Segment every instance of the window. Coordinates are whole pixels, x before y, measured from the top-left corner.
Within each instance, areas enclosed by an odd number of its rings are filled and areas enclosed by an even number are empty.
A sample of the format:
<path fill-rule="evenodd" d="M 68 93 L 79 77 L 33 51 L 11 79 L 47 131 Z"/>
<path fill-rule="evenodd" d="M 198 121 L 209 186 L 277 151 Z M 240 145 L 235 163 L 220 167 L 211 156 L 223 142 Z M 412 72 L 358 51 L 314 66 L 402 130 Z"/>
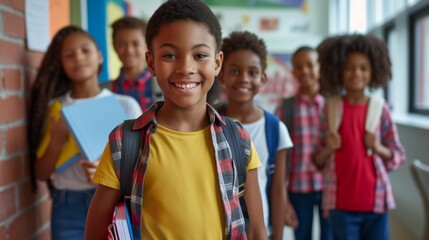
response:
<path fill-rule="evenodd" d="M 392 73 L 394 79 L 397 74 L 395 74 L 395 66 L 397 66 L 396 62 L 397 58 L 396 57 L 397 51 L 393 51 L 398 44 L 397 43 L 397 31 L 395 28 L 393 23 L 389 23 L 391 24 L 387 24 L 384 28 L 384 39 L 388 47 L 389 51 L 389 57 L 391 61 L 392 65 L 391 70 L 392 68 Z M 388 82 L 386 87 L 384 90 L 384 95 L 385 99 L 389 101 L 391 104 L 392 88 L 392 87 L 389 81 Z"/>
<path fill-rule="evenodd" d="M 429 115 L 429 7 L 427 7 L 411 16 L 410 27 L 410 89 L 409 108 L 410 112 L 419 113 Z"/>

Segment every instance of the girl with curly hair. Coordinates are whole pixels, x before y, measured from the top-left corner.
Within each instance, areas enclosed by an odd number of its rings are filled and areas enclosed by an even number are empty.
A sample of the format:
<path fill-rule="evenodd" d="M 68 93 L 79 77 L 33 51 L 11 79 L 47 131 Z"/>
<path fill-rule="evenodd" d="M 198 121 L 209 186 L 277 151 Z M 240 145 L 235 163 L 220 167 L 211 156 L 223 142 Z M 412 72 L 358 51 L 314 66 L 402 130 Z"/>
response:
<path fill-rule="evenodd" d="M 405 161 L 404 150 L 400 142 L 396 127 L 392 120 L 388 104 L 380 105 L 381 114 L 374 132 L 370 132 L 365 128 L 369 106 L 372 99 L 364 93 L 367 86 L 371 89 L 385 86 L 387 81 L 391 76 L 391 65 L 386 44 L 375 37 L 368 35 L 345 35 L 326 39 L 318 48 L 321 70 L 321 90 L 326 96 L 339 99 L 337 105 L 325 104 L 321 119 L 321 145 L 313 160 L 320 169 L 326 166 L 326 176 L 322 204 L 325 214 L 330 217 L 334 239 L 389 239 L 388 211 L 395 207 L 391 186 L 387 173 L 393 170 L 397 170 Z M 328 122 L 335 118 L 339 121 L 338 129 Z M 332 106 L 338 108 L 336 112 L 331 110 Z M 368 153 L 367 149 L 371 150 L 373 154 Z"/>

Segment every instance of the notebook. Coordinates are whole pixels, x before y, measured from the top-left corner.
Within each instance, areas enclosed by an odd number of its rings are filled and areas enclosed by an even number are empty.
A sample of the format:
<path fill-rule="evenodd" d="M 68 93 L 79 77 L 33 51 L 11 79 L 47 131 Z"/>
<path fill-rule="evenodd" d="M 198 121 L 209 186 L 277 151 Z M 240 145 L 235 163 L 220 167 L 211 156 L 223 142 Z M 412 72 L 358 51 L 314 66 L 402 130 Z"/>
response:
<path fill-rule="evenodd" d="M 97 98 L 74 104 L 70 106 L 64 106 L 61 111 L 61 113 L 80 151 L 84 158 L 90 161 L 95 161 L 101 156 L 108 141 L 109 133 L 119 124 L 129 118 L 122 106 L 115 96 L 106 96 L 108 97 Z"/>
<path fill-rule="evenodd" d="M 109 225 L 108 230 L 108 239 L 113 240 L 133 240 L 133 236 L 132 231 L 130 218 L 127 209 L 127 207 L 124 201 L 122 201 L 118 203 L 117 204 L 114 211 L 112 219 L 112 224 Z"/>

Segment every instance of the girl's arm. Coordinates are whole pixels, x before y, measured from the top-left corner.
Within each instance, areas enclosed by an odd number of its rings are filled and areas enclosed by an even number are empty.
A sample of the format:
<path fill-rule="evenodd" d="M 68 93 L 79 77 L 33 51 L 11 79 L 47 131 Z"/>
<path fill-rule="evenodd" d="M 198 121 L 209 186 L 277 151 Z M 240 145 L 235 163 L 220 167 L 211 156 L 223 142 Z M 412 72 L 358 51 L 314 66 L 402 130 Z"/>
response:
<path fill-rule="evenodd" d="M 341 137 L 338 132 L 330 132 L 327 137 L 326 141 L 326 145 L 323 147 L 321 151 L 317 153 L 313 159 L 313 161 L 318 168 L 321 169 L 325 166 L 327 158 L 337 150 L 341 147 Z"/>
<path fill-rule="evenodd" d="M 286 191 L 285 180 L 286 158 L 286 149 L 277 152 L 276 156 L 275 165 L 275 171 L 273 175 L 270 190 L 270 197 L 272 230 L 272 240 L 280 239 L 279 240 L 283 239 L 283 233 L 285 221 L 284 214 L 286 211 Z"/>
<path fill-rule="evenodd" d="M 61 117 L 57 122 L 54 120 L 54 116 L 50 115 L 50 120 L 47 127 L 49 128 L 50 132 L 50 141 L 48 146 L 44 154 L 40 158 L 35 161 L 35 175 L 37 179 L 43 180 L 47 180 L 55 170 L 55 164 L 59 156 L 61 150 L 67 141 L 68 131 L 65 123 Z"/>
<path fill-rule="evenodd" d="M 87 216 L 85 227 L 84 240 L 103 240 L 107 239 L 108 231 L 108 225 L 112 223 L 112 218 L 115 206 L 122 196 L 121 191 L 99 184 L 91 202 Z"/>
<path fill-rule="evenodd" d="M 249 224 L 247 234 L 248 240 L 257 239 L 268 239 L 267 234 L 265 227 L 263 218 L 262 203 L 259 187 L 257 169 L 252 169 L 247 172 L 245 186 L 244 197 L 248 211 L 249 217 Z"/>

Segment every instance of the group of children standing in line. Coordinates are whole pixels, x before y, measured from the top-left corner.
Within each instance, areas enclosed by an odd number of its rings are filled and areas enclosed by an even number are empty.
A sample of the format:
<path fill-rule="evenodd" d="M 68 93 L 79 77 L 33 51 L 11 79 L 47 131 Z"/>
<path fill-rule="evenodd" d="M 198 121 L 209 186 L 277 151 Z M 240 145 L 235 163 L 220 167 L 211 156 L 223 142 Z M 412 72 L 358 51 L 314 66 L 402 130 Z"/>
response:
<path fill-rule="evenodd" d="M 126 17 L 113 24 L 113 45 L 123 65 L 120 76 L 109 86 L 116 94 L 99 86 L 98 79 L 103 59 L 95 41 L 89 34 L 76 27 L 65 27 L 56 34 L 44 58 L 33 87 L 29 120 L 29 135 L 32 177 L 52 182 L 52 239 L 105 239 L 115 205 L 122 198 L 119 168 L 122 155 L 124 127 L 122 123 L 111 132 L 104 152 L 99 161 L 89 162 L 81 158 L 62 171 L 54 171 L 57 159 L 79 156 L 79 151 L 59 114 L 61 107 L 95 98 L 111 95 L 116 96 L 134 121 L 133 130 L 141 132 L 141 143 L 137 162 L 132 172 L 131 215 L 134 237 L 140 239 L 283 239 L 283 225 L 294 227 L 296 239 L 312 239 L 313 206 L 318 206 L 321 228 L 321 239 L 388 239 L 388 210 L 395 206 L 387 172 L 399 168 L 406 159 L 387 104 L 383 106 L 380 122 L 375 133 L 365 131 L 365 118 L 370 99 L 365 93 L 365 88 L 384 86 L 391 73 L 387 47 L 381 40 L 365 35 L 351 35 L 328 38 L 316 48 L 300 47 L 292 56 L 293 73 L 300 84 L 295 97 L 281 101 L 274 116 L 256 105 L 253 99 L 266 82 L 267 52 L 265 42 L 250 32 L 234 32 L 222 41 L 220 24 L 208 6 L 198 0 L 169 0 L 159 7 L 146 25 L 136 18 Z M 228 96 L 228 102 L 212 106 L 207 103 L 207 95 L 216 77 Z M 329 128 L 329 105 L 322 95 L 329 97 L 342 96 L 337 117 L 340 121 L 338 130 Z M 231 127 L 239 133 L 239 139 L 231 140 L 223 129 L 228 123 L 224 116 L 237 119 Z M 232 158 L 237 150 L 236 146 L 243 148 L 246 162 Z M 238 164 L 246 167 L 245 180 L 241 185 Z M 160 96 L 154 91 L 161 89 L 164 101 L 152 102 Z M 243 195 L 245 205 L 239 201 Z"/>

